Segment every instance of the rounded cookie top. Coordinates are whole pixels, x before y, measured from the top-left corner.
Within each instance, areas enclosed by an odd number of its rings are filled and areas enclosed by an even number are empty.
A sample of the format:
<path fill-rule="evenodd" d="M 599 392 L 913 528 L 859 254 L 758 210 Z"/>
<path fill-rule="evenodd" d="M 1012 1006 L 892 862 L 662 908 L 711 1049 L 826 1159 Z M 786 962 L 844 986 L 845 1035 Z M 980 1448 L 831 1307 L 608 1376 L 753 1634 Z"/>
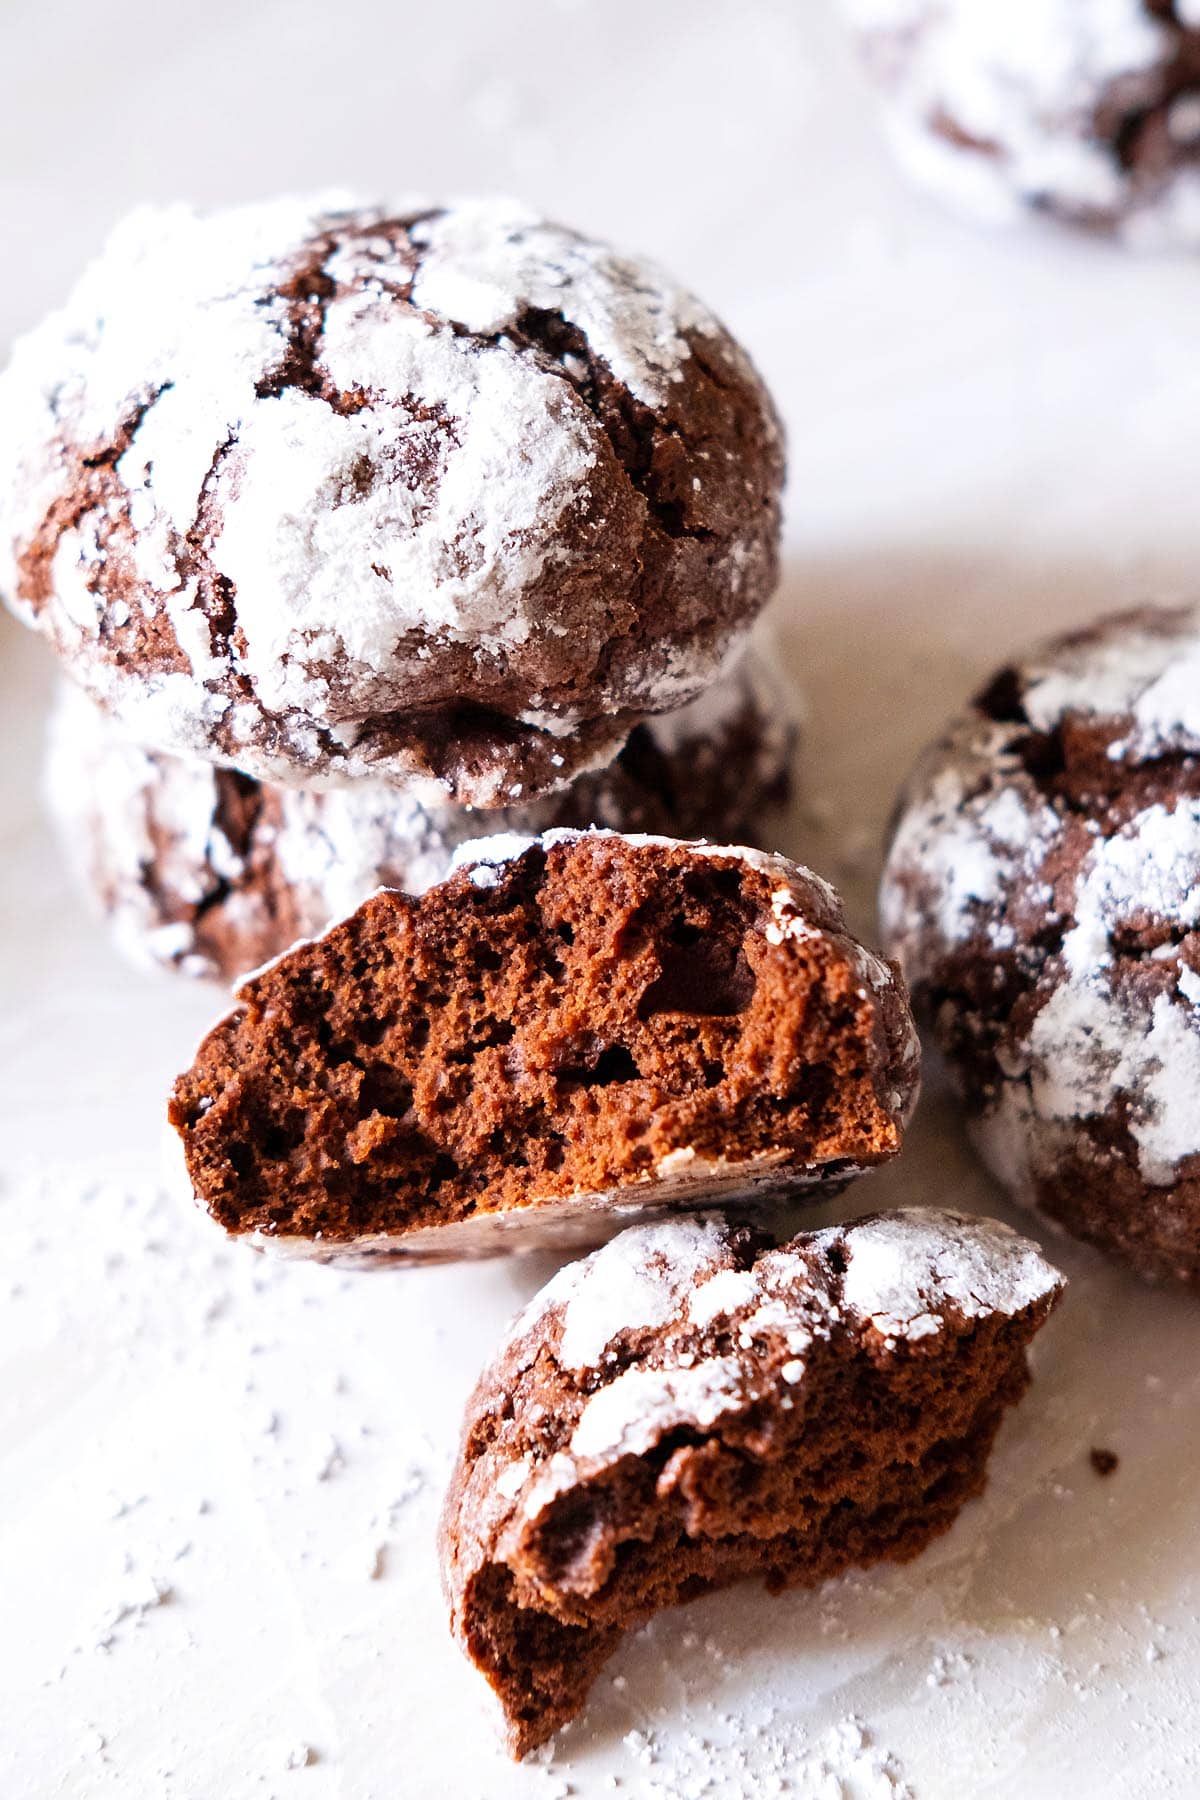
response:
<path fill-rule="evenodd" d="M 947 1329 L 987 1318 L 1043 1317 L 1062 1289 L 1062 1279 L 1031 1242 L 996 1221 L 918 1207 L 807 1233 L 776 1249 L 759 1233 L 713 1215 L 634 1227 L 554 1276 L 518 1316 L 468 1402 L 459 1464 L 445 1516 L 445 1558 L 457 1585 L 488 1559 L 517 1561 L 527 1536 L 565 1493 L 605 1478 L 624 1458 L 645 1456 L 674 1435 L 747 1421 L 757 1457 L 769 1453 L 771 1409 L 802 1408 L 813 1350 L 822 1341 L 862 1339 L 879 1358 L 926 1353 Z"/>
<path fill-rule="evenodd" d="M 987 1160 L 1001 1179 L 1084 1235 L 1118 1251 L 1146 1273 L 1200 1280 L 1200 1119 L 1194 1103 L 1200 1072 L 1200 612 L 1141 610 L 1060 639 L 997 674 L 971 708 L 921 760 L 902 798 L 880 896 L 884 936 L 962 1086 Z"/>
<path fill-rule="evenodd" d="M 1200 9 L 1193 4 L 1162 4 L 1157 0 L 1039 0 L 1001 7 L 959 0 L 841 0 L 862 39 L 869 68 L 888 98 L 896 150 L 918 178 L 965 205 L 999 217 L 1020 203 L 1093 226 L 1115 228 L 1138 242 L 1195 247 L 1200 243 Z"/>
<path fill-rule="evenodd" d="M 743 352 L 704 308 L 652 268 L 502 201 L 393 212 L 294 201 L 199 217 L 182 207 L 136 214 L 119 229 L 63 310 L 20 343 L 0 384 L 0 587 L 20 615 L 50 635 L 76 678 L 146 746 L 196 755 L 278 782 L 338 781 L 362 774 L 427 778 L 461 801 L 490 806 L 519 802 L 611 757 L 638 718 L 688 702 L 718 673 L 774 582 L 783 447 L 771 402 Z"/>

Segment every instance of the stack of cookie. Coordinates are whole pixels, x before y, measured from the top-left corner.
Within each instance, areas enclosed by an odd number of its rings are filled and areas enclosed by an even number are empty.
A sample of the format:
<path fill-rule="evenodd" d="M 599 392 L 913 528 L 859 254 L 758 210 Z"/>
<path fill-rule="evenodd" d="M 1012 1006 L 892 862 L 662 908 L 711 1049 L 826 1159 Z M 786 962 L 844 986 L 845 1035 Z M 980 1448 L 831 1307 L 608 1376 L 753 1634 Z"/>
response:
<path fill-rule="evenodd" d="M 747 1203 L 766 1194 L 800 1205 L 897 1156 L 918 1093 L 919 1047 L 901 972 L 851 936 L 832 888 L 779 855 L 679 835 L 738 836 L 785 780 L 791 727 L 746 640 L 775 579 L 783 448 L 771 401 L 746 357 L 708 312 L 649 268 L 504 205 L 405 212 L 273 205 L 202 222 L 183 210 L 133 220 L 63 312 L 20 346 L 0 397 L 0 583 L 19 613 L 51 639 L 76 685 L 59 710 L 52 785 L 78 851 L 134 948 L 195 973 L 228 972 L 282 952 L 247 980 L 176 1085 L 169 1109 L 191 1192 L 230 1235 L 294 1255 L 377 1266 L 542 1248 L 604 1247 L 558 1274 L 498 1350 L 471 1399 L 444 1517 L 441 1562 L 455 1632 L 502 1702 L 511 1748 L 521 1755 L 570 1718 L 622 1633 L 662 1606 L 756 1572 L 773 1589 L 921 1550 L 980 1488 L 999 1421 L 1027 1384 L 1026 1350 L 1063 1286 L 1036 1248 L 998 1224 L 923 1209 L 796 1236 L 780 1248 L 748 1220 Z M 718 1201 L 730 1218 L 679 1218 Z"/>
<path fill-rule="evenodd" d="M 228 976 L 266 959 L 385 884 L 417 890 L 444 876 L 456 845 L 485 832 L 583 825 L 744 838 L 786 786 L 795 722 L 749 632 L 776 579 L 783 437 L 768 395 L 746 356 L 708 311 L 654 269 L 504 203 L 404 211 L 283 202 L 201 219 L 185 208 L 139 214 L 118 231 L 63 310 L 17 346 L 0 407 L 0 588 L 19 615 L 51 640 L 73 682 L 54 724 L 50 793 L 74 859 L 132 953 L 196 974 Z"/>

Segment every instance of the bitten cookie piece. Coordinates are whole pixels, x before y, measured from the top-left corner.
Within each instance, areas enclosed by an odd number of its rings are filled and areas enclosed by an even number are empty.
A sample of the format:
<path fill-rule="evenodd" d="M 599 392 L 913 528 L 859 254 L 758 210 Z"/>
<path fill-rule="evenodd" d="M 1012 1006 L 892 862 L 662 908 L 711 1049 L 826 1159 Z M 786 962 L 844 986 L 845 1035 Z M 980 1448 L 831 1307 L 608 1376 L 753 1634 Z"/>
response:
<path fill-rule="evenodd" d="M 745 354 L 700 304 L 651 267 L 499 200 L 395 212 L 282 201 L 199 218 L 184 207 L 138 213 L 118 231 L 63 310 L 18 345 L 0 385 L 0 588 L 21 618 L 50 637 L 73 676 L 141 743 L 294 785 L 359 777 L 419 778 L 460 802 L 492 807 L 526 801 L 610 760 L 638 719 L 688 703 L 725 668 L 776 579 L 782 439 L 770 400 Z"/>
<path fill-rule="evenodd" d="M 1019 6 L 988 5 L 985 0 L 841 0 L 859 35 L 869 69 L 883 93 L 896 154 L 917 179 L 964 206 L 995 218 L 1027 206 L 1080 224 L 1112 230 L 1147 246 L 1200 248 L 1200 10 L 1192 0 L 1106 0 L 1101 4 L 1080 4 L 1078 0 L 1031 0 Z"/>
<path fill-rule="evenodd" d="M 298 946 L 238 990 L 239 1007 L 209 1034 L 170 1103 L 195 1195 L 226 1230 L 326 1260 L 436 1258 L 600 1240 L 637 1212 L 804 1184 L 835 1184 L 896 1154 L 916 1093 L 919 1053 L 903 986 L 894 970 L 847 935 L 834 891 L 805 869 L 758 852 L 604 833 L 551 832 L 543 838 L 469 846 L 473 863 L 419 899 L 384 890 L 316 942 Z"/>
<path fill-rule="evenodd" d="M 716 1218 L 637 1227 L 559 1273 L 520 1316 L 471 1398 L 440 1530 L 443 1573 L 455 1635 L 501 1701 L 511 1751 L 520 1757 L 577 1713 L 597 1672 L 625 1634 L 662 1608 L 749 1576 L 763 1579 L 769 1591 L 816 1584 L 852 1566 L 915 1557 L 984 1486 L 986 1461 L 1003 1414 L 1028 1386 L 1026 1349 L 1064 1285 L 1032 1244 L 993 1221 L 915 1209 L 802 1235 L 778 1250 Z"/>
<path fill-rule="evenodd" d="M 638 725 L 613 764 L 527 806 L 484 813 L 429 801 L 410 789 L 371 780 L 319 790 L 284 788 L 205 763 L 143 750 L 72 684 L 64 683 L 51 728 L 47 794 L 65 852 L 126 953 L 138 963 L 165 965 L 190 976 L 235 978 L 301 939 L 316 935 L 382 885 L 417 894 L 446 877 L 458 846 L 498 829 L 533 835 L 554 827 L 589 827 L 756 842 L 770 813 L 787 797 L 798 730 L 794 700 L 754 652 L 686 709 Z"/>
<path fill-rule="evenodd" d="M 882 928 L 966 1100 L 972 1133 L 990 1169 L 1014 1194 L 1150 1277 L 1200 1282 L 1200 612 L 1143 610 L 1055 641 L 999 672 L 970 709 L 921 760 L 904 793 L 881 889 Z"/>

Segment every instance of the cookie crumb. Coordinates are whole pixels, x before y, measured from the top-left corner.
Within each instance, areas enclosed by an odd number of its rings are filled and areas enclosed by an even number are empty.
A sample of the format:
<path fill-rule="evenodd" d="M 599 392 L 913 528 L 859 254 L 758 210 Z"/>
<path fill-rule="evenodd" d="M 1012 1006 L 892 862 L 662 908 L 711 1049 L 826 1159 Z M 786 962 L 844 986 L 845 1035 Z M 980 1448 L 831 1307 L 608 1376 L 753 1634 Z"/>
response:
<path fill-rule="evenodd" d="M 300 944 L 239 987 L 237 1008 L 215 1027 L 171 1103 L 196 1193 L 223 1228 L 267 1246 L 340 1263 L 492 1254 L 513 1248 L 513 1228 L 545 1248 L 603 1238 L 637 1211 L 747 1197 L 756 1186 L 845 1180 L 897 1154 L 916 1093 L 919 1048 L 899 976 L 847 933 L 837 897 L 821 878 L 777 855 L 635 834 L 554 829 L 536 840 L 499 836 L 464 846 L 460 869 L 418 898 L 383 888 L 322 938 Z M 340 1021 L 337 1045 L 327 1056 L 317 1026 L 336 990 Z M 808 1068 L 825 1098 L 814 1109 L 792 1066 Z M 332 1475 L 341 1464 L 332 1448 L 318 1468 Z"/>
<path fill-rule="evenodd" d="M 1089 1461 L 1096 1474 L 1104 1479 L 1109 1476 L 1119 1467 L 1119 1456 L 1110 1449 L 1094 1447 L 1089 1451 Z"/>

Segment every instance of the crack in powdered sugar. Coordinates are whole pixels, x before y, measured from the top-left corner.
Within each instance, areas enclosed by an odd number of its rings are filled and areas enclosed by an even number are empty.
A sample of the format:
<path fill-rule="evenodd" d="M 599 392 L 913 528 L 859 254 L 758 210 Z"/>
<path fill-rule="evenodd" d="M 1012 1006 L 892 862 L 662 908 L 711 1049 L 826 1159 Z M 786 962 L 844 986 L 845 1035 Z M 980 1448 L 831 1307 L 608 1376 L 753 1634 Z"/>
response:
<path fill-rule="evenodd" d="M 975 1132 L 991 1168 L 1018 1194 L 1029 1194 L 1076 1145 L 1081 1121 L 1114 1119 L 1128 1131 L 1139 1174 L 1148 1187 L 1171 1187 L 1188 1159 L 1200 1154 L 1200 978 L 1190 941 L 1200 925 L 1200 800 L 1186 793 L 1200 739 L 1200 608 L 1128 614 L 1046 648 L 1006 670 L 917 767 L 891 846 L 880 899 L 884 932 L 919 999 L 953 1016 L 957 1056 L 982 1058 Z M 997 1000 L 992 1007 L 961 995 L 960 957 L 993 964 Z M 1124 786 L 1133 798 L 1148 781 L 1147 803 L 1129 817 Z M 1088 759 L 1098 756 L 1113 769 L 1093 776 Z M 1170 791 L 1175 768 L 1186 792 Z"/>
<path fill-rule="evenodd" d="M 789 1389 L 803 1382 L 812 1341 L 850 1320 L 874 1327 L 890 1348 L 940 1333 L 949 1313 L 968 1319 L 1017 1314 L 1057 1292 L 1062 1280 L 1033 1244 L 996 1221 L 916 1207 L 802 1235 L 795 1245 L 762 1251 L 746 1269 L 729 1225 L 716 1215 L 631 1228 L 591 1255 L 561 1270 L 517 1318 L 499 1355 L 524 1342 L 527 1359 L 534 1359 L 558 1320 L 553 1353 L 560 1367 L 582 1378 L 596 1370 L 602 1383 L 589 1390 L 567 1446 L 544 1461 L 522 1450 L 492 1485 L 499 1511 L 509 1512 L 522 1497 L 525 1516 L 532 1517 L 578 1478 L 579 1465 L 593 1469 L 648 1450 L 680 1426 L 707 1432 L 724 1416 L 751 1406 L 776 1384 L 759 1356 L 765 1342 L 780 1341 L 788 1356 L 779 1373 Z M 695 1348 L 696 1329 L 732 1339 L 733 1349 L 708 1356 Z M 641 1347 L 630 1365 L 617 1370 L 617 1340 Z"/>
<path fill-rule="evenodd" d="M 381 754 L 359 732 L 403 708 L 460 701 L 464 652 L 481 674 L 480 698 L 534 733 L 564 736 L 589 723 L 598 736 L 576 759 L 606 760 L 624 736 L 618 720 L 601 745 L 598 727 L 630 706 L 645 713 L 692 699 L 750 621 L 728 618 L 687 645 L 664 639 L 581 701 L 563 677 L 547 583 L 560 562 L 597 573 L 622 535 L 634 542 L 655 505 L 567 364 L 527 334 L 530 318 L 559 319 L 626 401 L 653 417 L 694 365 L 719 387 L 705 348 L 760 406 L 763 434 L 778 452 L 776 425 L 751 369 L 705 308 L 655 270 L 501 200 L 398 215 L 319 202 L 283 201 L 201 218 L 184 207 L 140 211 L 119 228 L 63 309 L 16 345 L 0 408 L 0 587 L 28 622 L 46 625 L 98 698 L 149 746 L 222 758 L 267 777 L 356 772 Z M 734 589 L 747 562 L 762 576 L 770 559 L 757 518 L 712 553 Z M 593 663 L 624 631 L 619 606 L 586 649 Z M 400 772 L 441 778 L 414 754 Z"/>
<path fill-rule="evenodd" d="M 1104 1113 L 1117 1099 L 1126 1099 L 1142 1176 L 1154 1186 L 1173 1183 L 1182 1159 L 1200 1153 L 1200 1018 L 1195 1007 L 1195 977 L 1189 984 L 1181 970 L 1175 997 L 1159 992 L 1146 1012 L 1121 979 L 1120 928 L 1148 912 L 1171 920 L 1176 931 L 1188 932 L 1200 924 L 1200 801 L 1189 801 L 1170 811 L 1159 804 L 1141 813 L 1115 837 L 1097 843 L 1083 867 L 1076 893 L 1074 926 L 1063 939 L 1062 956 L 1066 977 L 1037 1015 L 1030 1033 L 1030 1105 L 1040 1117 L 1060 1123 Z"/>

